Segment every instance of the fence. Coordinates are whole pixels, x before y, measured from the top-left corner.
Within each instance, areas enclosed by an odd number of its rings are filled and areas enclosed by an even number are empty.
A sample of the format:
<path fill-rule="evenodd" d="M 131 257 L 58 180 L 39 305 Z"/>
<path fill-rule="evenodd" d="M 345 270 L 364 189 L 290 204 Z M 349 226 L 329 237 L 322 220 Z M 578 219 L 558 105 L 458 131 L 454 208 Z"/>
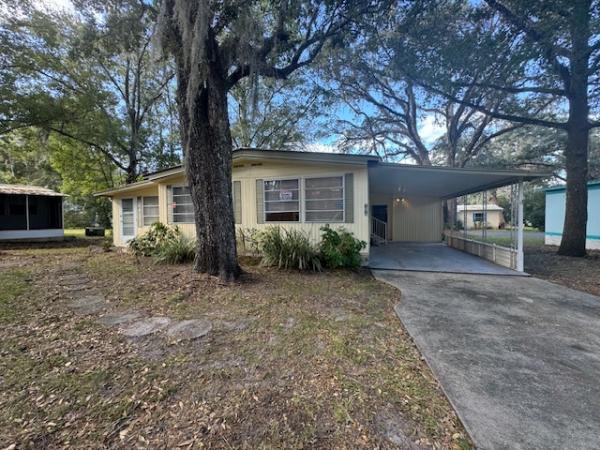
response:
<path fill-rule="evenodd" d="M 444 234 L 446 238 L 447 245 L 453 248 L 475 255 L 499 265 L 515 270 L 517 270 L 517 250 L 491 243 L 487 243 L 464 237 L 465 236 L 452 231 L 446 230 Z"/>

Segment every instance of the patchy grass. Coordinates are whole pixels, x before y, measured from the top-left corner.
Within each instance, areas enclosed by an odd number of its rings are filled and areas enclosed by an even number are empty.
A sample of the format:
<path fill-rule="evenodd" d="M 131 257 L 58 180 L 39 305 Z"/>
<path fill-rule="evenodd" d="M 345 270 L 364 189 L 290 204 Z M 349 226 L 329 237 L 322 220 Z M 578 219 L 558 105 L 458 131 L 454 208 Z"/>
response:
<path fill-rule="evenodd" d="M 202 448 L 398 448 L 398 434 L 425 448 L 469 448 L 469 440 L 422 358 L 392 312 L 393 305 L 400 300 L 398 291 L 373 279 L 367 271 L 314 274 L 274 271 L 246 263 L 244 280 L 238 285 L 223 285 L 214 279 L 193 273 L 187 266 L 163 266 L 119 252 L 104 253 L 78 247 L 7 250 L 0 268 L 0 321 L 0 449 L 14 444 L 19 448 L 109 447 Z M 185 319 L 201 317 L 212 321 L 213 331 L 204 339 L 186 344 L 169 344 L 159 337 L 130 340 L 86 317 L 73 314 L 67 307 L 68 299 L 56 282 L 59 274 L 85 272 L 116 308 Z"/>
<path fill-rule="evenodd" d="M 88 239 L 97 239 L 100 237 L 89 237 L 85 236 L 85 229 L 83 228 L 65 228 L 64 230 L 64 234 L 66 237 L 70 237 Z M 112 229 L 106 229 L 105 232 L 105 236 L 107 237 L 111 237 L 112 235 Z"/>
<path fill-rule="evenodd" d="M 494 235 L 495 230 L 488 230 L 489 235 L 483 240 L 481 236 L 481 231 L 477 231 L 469 230 L 468 234 L 469 238 L 487 243 L 496 244 L 501 246 L 510 247 L 513 242 L 510 236 L 502 236 Z M 536 247 L 545 245 L 543 236 L 539 236 L 537 230 L 524 230 L 524 246 Z"/>

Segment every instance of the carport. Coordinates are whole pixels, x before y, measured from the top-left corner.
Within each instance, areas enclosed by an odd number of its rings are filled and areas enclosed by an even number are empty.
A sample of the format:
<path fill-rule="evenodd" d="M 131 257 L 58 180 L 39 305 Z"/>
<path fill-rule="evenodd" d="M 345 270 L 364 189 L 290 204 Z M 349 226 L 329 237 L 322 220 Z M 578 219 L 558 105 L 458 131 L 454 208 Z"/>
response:
<path fill-rule="evenodd" d="M 497 266 L 507 267 L 509 273 L 523 272 L 523 182 L 549 176 L 545 173 L 534 173 L 529 171 L 476 168 L 457 168 L 374 162 L 369 167 L 369 195 L 371 211 L 371 228 L 372 246 L 370 250 L 369 266 L 382 269 L 477 273 L 507 272 Z M 513 237 L 511 246 L 502 246 L 485 242 L 486 227 L 484 222 L 481 228 L 482 239 L 478 240 L 467 234 L 466 226 L 462 229 L 458 226 L 457 199 L 463 196 L 462 203 L 466 204 L 468 195 L 480 194 L 485 209 L 487 204 L 487 191 L 509 186 L 512 208 L 510 229 Z"/>

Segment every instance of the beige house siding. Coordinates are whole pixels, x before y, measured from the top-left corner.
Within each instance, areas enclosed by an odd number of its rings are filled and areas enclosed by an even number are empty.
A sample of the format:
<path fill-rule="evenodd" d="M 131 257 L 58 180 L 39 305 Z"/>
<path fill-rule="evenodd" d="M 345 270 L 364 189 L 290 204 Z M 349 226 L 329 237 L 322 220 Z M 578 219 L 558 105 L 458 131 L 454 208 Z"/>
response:
<path fill-rule="evenodd" d="M 498 229 L 500 225 L 504 223 L 503 211 L 499 210 L 488 210 L 486 216 L 486 223 L 488 228 Z M 479 212 L 483 212 L 483 210 L 467 210 L 467 216 L 466 225 L 467 229 L 471 229 L 475 228 L 475 224 L 473 220 L 473 213 Z M 464 212 L 460 211 L 458 214 L 458 219 L 462 221 L 464 220 Z"/>
<path fill-rule="evenodd" d="M 160 219 L 162 222 L 162 215 L 160 209 L 162 205 L 158 186 L 152 186 L 129 191 L 130 192 L 119 193 L 113 197 L 112 201 L 113 223 L 113 243 L 117 246 L 123 246 L 127 245 L 122 236 L 121 211 L 121 199 L 133 198 L 136 224 L 136 236 L 142 234 L 148 230 L 148 227 L 143 227 L 143 218 L 141 217 L 140 210 L 141 207 L 138 202 L 138 197 L 151 196 L 159 196 L 159 209 Z M 166 203 L 164 207 L 166 218 Z"/>
<path fill-rule="evenodd" d="M 392 239 L 395 241 L 439 241 L 442 239 L 443 227 L 443 216 L 442 203 L 439 199 L 421 198 L 411 198 L 397 199 L 393 201 Z"/>
<path fill-rule="evenodd" d="M 259 163 L 255 162 L 235 163 L 233 170 L 233 180 L 241 182 L 241 223 L 235 227 L 249 229 L 253 228 L 260 229 L 273 225 L 277 225 L 290 229 L 298 229 L 307 233 L 314 242 L 318 242 L 321 234 L 320 229 L 325 223 L 304 223 L 302 217 L 300 222 L 257 223 L 256 183 L 257 179 L 301 178 L 316 176 L 343 176 L 349 173 L 353 173 L 353 223 L 330 223 L 333 228 L 343 227 L 350 231 L 358 238 L 368 243 L 364 253 L 368 253 L 368 244 L 370 235 L 368 185 L 368 173 L 366 165 L 360 165 L 287 162 L 278 162 L 266 161 Z M 113 203 L 114 243 L 118 246 L 126 245 L 121 236 L 120 199 L 125 198 L 135 198 L 146 195 L 159 195 L 159 207 L 160 221 L 168 224 L 168 210 L 167 185 L 185 184 L 185 179 L 182 173 L 156 181 L 155 187 L 114 194 Z M 195 237 L 195 225 L 191 223 L 178 223 L 177 226 L 188 236 Z M 137 233 L 140 234 L 146 231 L 138 217 Z M 304 207 L 303 198 L 301 195 L 300 208 L 302 213 Z"/>

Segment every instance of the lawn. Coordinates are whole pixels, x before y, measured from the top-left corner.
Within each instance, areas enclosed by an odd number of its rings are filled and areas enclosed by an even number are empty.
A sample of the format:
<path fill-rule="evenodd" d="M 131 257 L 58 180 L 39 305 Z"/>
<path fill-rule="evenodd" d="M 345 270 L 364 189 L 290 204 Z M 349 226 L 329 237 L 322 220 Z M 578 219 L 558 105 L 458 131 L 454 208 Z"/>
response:
<path fill-rule="evenodd" d="M 506 230 L 488 230 L 486 238 L 482 240 L 481 231 L 477 231 L 469 230 L 468 234 L 469 238 L 480 241 L 507 247 L 510 247 L 513 240 L 510 235 L 510 231 Z M 544 238 L 542 234 L 536 230 L 524 230 L 524 246 L 544 246 Z M 516 238 L 514 244 L 516 246 Z"/>
<path fill-rule="evenodd" d="M 85 234 L 85 229 L 83 228 L 65 228 L 64 231 L 64 236 L 69 237 L 91 239 L 99 239 L 99 237 L 86 237 Z M 108 237 L 112 236 L 112 231 L 111 229 L 107 229 L 105 233 L 106 233 L 106 237 Z"/>
<path fill-rule="evenodd" d="M 401 300 L 398 290 L 374 280 L 368 272 L 334 272 L 319 274 L 284 272 L 257 267 L 252 260 L 244 261 L 245 278 L 237 285 L 223 285 L 215 279 L 192 273 L 190 266 L 161 266 L 118 252 L 103 252 L 100 247 L 72 246 L 40 249 L 0 248 L 0 410 L 0 448 L 106 448 L 405 448 L 409 442 L 424 448 L 469 448 L 465 432 L 429 370 L 393 312 L 393 305 Z M 86 274 L 115 310 L 134 311 L 147 315 L 163 314 L 176 319 L 205 318 L 214 326 L 206 337 L 187 343 L 170 344 L 160 334 L 134 340 L 97 323 L 98 316 L 77 314 L 69 309 L 70 295 L 57 281 L 63 274 Z"/>

